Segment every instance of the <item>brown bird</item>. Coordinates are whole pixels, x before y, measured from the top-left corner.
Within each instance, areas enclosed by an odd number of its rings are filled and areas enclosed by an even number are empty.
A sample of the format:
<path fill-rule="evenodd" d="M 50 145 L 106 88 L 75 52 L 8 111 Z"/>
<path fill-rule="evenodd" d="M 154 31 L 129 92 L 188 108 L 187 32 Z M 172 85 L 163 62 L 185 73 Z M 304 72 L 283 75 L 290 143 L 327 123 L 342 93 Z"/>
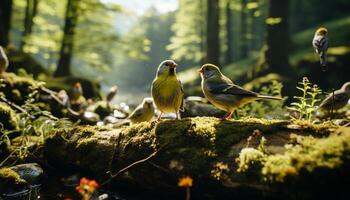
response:
<path fill-rule="evenodd" d="M 79 99 L 83 94 L 82 86 L 81 86 L 80 82 L 76 82 L 73 86 L 72 90 L 71 91 L 71 97 L 70 95 L 71 103 L 73 104 L 79 100 Z"/>
<path fill-rule="evenodd" d="M 350 82 L 347 82 L 341 87 L 342 88 L 331 93 L 323 100 L 319 106 L 319 108 L 326 111 L 337 110 L 343 108 L 348 102 L 350 98 Z"/>
<path fill-rule="evenodd" d="M 8 67 L 9 64 L 8 57 L 7 57 L 5 52 L 2 46 L 0 46 L 0 75 L 1 75 L 5 72 Z"/>
<path fill-rule="evenodd" d="M 265 96 L 245 89 L 239 86 L 234 84 L 230 79 L 221 73 L 220 69 L 216 66 L 212 64 L 206 64 L 201 67 L 199 71 L 201 75 L 202 80 L 201 84 L 204 95 L 208 100 L 211 103 L 218 108 L 227 112 L 227 114 L 221 119 L 226 119 L 230 118 L 235 110 L 240 107 L 255 100 L 262 99 L 281 100 L 281 98 L 279 97 Z"/>

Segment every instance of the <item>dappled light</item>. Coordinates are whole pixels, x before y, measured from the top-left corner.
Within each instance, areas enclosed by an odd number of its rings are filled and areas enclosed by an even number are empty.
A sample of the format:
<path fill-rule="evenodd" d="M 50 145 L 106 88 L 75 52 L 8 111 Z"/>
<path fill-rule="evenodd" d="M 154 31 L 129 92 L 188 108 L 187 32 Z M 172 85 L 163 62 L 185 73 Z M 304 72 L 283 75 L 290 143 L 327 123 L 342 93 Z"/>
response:
<path fill-rule="evenodd" d="M 224 200 L 228 199 L 291 200 L 349 199 L 350 170 L 350 1 L 344 0 L 106 0 L 0 0 L 0 200 L 35 200 L 141 200 L 145 199 L 160 200 Z"/>

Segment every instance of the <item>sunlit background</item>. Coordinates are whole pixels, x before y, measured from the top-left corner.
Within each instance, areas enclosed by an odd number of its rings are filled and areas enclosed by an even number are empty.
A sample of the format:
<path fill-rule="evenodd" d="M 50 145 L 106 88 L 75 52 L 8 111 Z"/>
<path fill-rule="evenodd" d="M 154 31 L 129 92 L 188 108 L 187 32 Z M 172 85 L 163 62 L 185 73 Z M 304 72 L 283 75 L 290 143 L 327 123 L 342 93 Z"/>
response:
<path fill-rule="evenodd" d="M 137 103 L 145 96 L 149 96 L 149 89 L 159 63 L 166 59 L 175 59 L 179 64 L 178 70 L 180 78 L 188 89 L 188 95 L 199 95 L 198 82 L 199 75 L 194 71 L 203 63 L 210 62 L 220 65 L 228 75 L 242 85 L 270 73 L 285 75 L 295 74 L 297 79 L 310 73 L 317 74 L 316 78 L 310 77 L 326 88 L 337 87 L 342 84 L 333 72 L 329 76 L 330 80 L 326 81 L 318 76 L 322 74 L 317 68 L 318 56 L 313 52 L 311 41 L 315 29 L 320 26 L 328 26 L 330 33 L 331 47 L 330 51 L 336 55 L 348 52 L 350 19 L 348 15 L 350 5 L 346 0 L 324 1 L 320 4 L 318 0 L 304 1 L 293 0 L 289 1 L 247 0 L 194 1 L 186 0 L 101 0 L 73 1 L 79 4 L 71 14 L 72 19 L 76 18 L 73 35 L 64 34 L 65 22 L 67 15 L 68 1 L 40 0 L 14 0 L 11 32 L 12 44 L 18 49 L 32 56 L 43 70 L 44 74 L 57 75 L 58 69 L 70 69 L 62 75 L 84 78 L 99 82 L 104 92 L 112 85 L 116 84 L 120 87 L 117 102 L 126 101 Z M 285 55 L 273 54 L 269 60 L 265 58 L 265 50 L 275 42 L 277 51 Z M 30 67 L 15 65 L 37 76 L 40 70 L 34 70 Z M 338 57 L 330 57 L 330 62 L 337 63 Z M 278 67 L 270 65 L 275 61 L 279 62 Z M 68 50 L 67 55 L 63 56 L 63 49 Z M 284 11 L 279 17 L 278 10 Z M 268 35 L 275 38 L 269 41 Z M 72 49 L 68 47 L 71 41 Z"/>

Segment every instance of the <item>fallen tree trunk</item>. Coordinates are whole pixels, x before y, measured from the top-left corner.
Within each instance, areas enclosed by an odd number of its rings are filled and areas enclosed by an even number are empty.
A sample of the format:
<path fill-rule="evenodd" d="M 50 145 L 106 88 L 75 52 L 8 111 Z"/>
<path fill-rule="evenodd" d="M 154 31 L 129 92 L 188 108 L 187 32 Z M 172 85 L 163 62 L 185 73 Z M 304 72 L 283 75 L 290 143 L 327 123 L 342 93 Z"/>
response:
<path fill-rule="evenodd" d="M 277 120 L 267 120 L 250 118 L 239 120 L 220 121 L 216 118 L 203 117 L 187 118 L 180 120 L 166 120 L 160 123 L 143 123 L 129 127 L 114 130 L 89 126 L 82 126 L 64 130 L 59 130 L 46 140 L 43 147 L 44 155 L 51 165 L 67 170 L 78 169 L 99 178 L 100 183 L 126 181 L 142 188 L 153 189 L 176 189 L 178 179 L 188 174 L 195 180 L 195 188 L 207 188 L 216 189 L 205 191 L 211 194 L 229 189 L 244 187 L 250 187 L 260 191 L 274 183 L 288 181 L 290 176 L 302 176 L 298 171 L 286 175 L 281 179 L 266 180 L 267 176 L 276 177 L 279 172 L 270 167 L 268 173 L 264 175 L 265 160 L 269 160 L 269 156 L 284 155 L 291 155 L 285 145 L 289 143 L 295 143 L 295 148 L 303 146 L 299 137 L 303 138 L 312 135 L 315 141 L 330 138 L 335 127 L 329 124 L 315 125 L 305 122 L 293 122 Z M 248 147 L 257 147 L 263 145 L 264 162 L 259 163 L 259 157 L 253 157 L 245 165 L 250 169 L 249 173 L 238 172 L 238 163 L 234 160 L 239 156 L 242 149 Z M 328 156 L 336 157 L 341 160 L 344 152 L 331 152 L 335 149 L 327 151 Z M 315 154 L 310 150 L 310 158 L 307 163 L 319 163 L 324 162 L 317 157 L 311 157 Z M 294 165 L 283 161 L 270 164 L 279 169 L 283 166 Z M 266 144 L 261 144 L 262 135 L 267 140 Z M 319 165 L 324 170 L 325 166 L 314 164 L 316 170 Z M 303 170 L 301 163 L 299 168 L 294 170 Z M 341 138 L 340 142 L 350 138 Z M 253 163 L 258 163 L 259 167 L 254 166 Z M 107 175 L 112 173 L 113 179 Z M 336 165 L 332 167 L 338 167 L 344 165 Z M 281 173 L 286 172 L 284 168 Z"/>

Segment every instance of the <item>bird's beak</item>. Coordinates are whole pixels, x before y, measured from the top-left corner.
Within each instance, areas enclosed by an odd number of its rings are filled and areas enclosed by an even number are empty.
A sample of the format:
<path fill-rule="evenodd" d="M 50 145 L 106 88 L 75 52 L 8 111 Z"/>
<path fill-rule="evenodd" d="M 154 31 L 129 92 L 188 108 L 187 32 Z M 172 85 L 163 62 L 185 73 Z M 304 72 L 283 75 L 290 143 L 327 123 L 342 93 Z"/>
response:
<path fill-rule="evenodd" d="M 203 73 L 203 69 L 201 67 L 198 71 L 198 73 L 202 74 Z"/>
<path fill-rule="evenodd" d="M 177 64 L 175 63 L 170 67 L 175 69 L 177 66 Z"/>

